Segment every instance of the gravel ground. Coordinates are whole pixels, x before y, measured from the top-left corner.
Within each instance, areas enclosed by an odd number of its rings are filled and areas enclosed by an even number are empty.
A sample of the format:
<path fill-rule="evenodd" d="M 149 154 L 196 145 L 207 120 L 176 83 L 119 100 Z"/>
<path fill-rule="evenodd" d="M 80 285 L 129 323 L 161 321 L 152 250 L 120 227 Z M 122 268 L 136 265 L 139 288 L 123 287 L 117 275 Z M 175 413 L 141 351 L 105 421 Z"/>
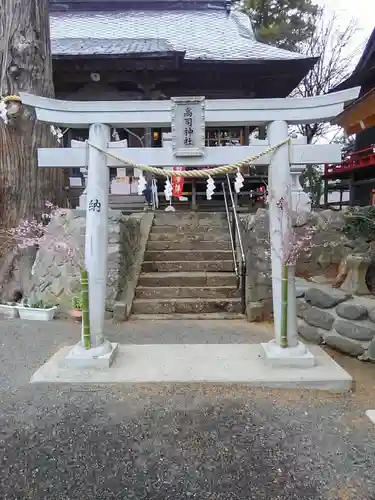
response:
<path fill-rule="evenodd" d="M 79 326 L 57 321 L 45 324 L 0 321 L 1 362 L 0 367 L 0 500 L 16 499 L 49 500 L 183 500 L 187 499 L 216 500 L 375 500 L 375 462 L 374 427 L 364 414 L 366 408 L 375 408 L 375 367 L 335 354 L 336 360 L 355 375 L 357 382 L 356 392 L 344 396 L 312 391 L 266 391 L 249 389 L 243 386 L 229 386 L 206 384 L 182 385 L 154 385 L 69 386 L 27 385 L 30 375 L 61 346 L 75 342 L 79 335 Z M 218 325 L 199 322 L 163 322 L 142 322 L 108 327 L 108 338 L 124 343 L 189 342 L 258 342 L 271 334 L 266 327 L 253 328 L 242 322 L 222 322 Z"/>

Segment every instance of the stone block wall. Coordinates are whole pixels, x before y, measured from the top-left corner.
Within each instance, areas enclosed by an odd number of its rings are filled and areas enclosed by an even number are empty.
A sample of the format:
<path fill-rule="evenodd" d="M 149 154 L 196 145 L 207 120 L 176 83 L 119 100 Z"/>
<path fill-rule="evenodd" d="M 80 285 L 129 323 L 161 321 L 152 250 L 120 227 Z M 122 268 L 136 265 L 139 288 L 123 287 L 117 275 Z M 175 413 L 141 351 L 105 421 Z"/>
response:
<path fill-rule="evenodd" d="M 269 218 L 267 209 L 260 209 L 254 214 L 239 215 L 241 234 L 245 252 L 247 271 L 246 296 L 246 305 L 247 317 L 249 321 L 261 321 L 272 317 L 272 293 L 270 249 L 269 238 Z M 353 252 L 354 243 L 349 241 L 343 233 L 344 219 L 344 213 L 328 210 L 317 212 L 305 213 L 301 215 L 294 214 L 294 229 L 297 234 L 302 236 L 308 226 L 314 226 L 318 228 L 313 239 L 313 247 L 311 256 L 303 254 L 297 262 L 296 276 L 315 276 L 321 274 L 330 266 L 334 265 L 338 266 L 344 256 Z"/>
<path fill-rule="evenodd" d="M 137 214 L 132 214 L 132 216 L 126 219 L 126 223 L 123 222 L 122 242 L 124 249 L 123 255 L 122 270 L 119 289 L 121 290 L 113 307 L 114 319 L 118 321 L 124 321 L 129 318 L 134 297 L 140 274 L 150 232 L 154 217 L 153 213 L 141 213 Z"/>
<path fill-rule="evenodd" d="M 76 295 L 80 288 L 80 278 L 79 265 L 74 265 L 66 256 L 63 252 L 57 252 L 52 249 L 43 247 L 38 250 L 35 261 L 32 268 L 32 284 L 28 299 L 32 302 L 38 300 L 42 300 L 46 303 L 53 305 L 60 304 L 60 312 L 67 312 L 71 307 L 72 296 Z M 64 224 L 66 229 L 64 229 L 60 217 L 52 218 L 47 231 L 56 242 L 67 240 L 65 234 L 69 234 L 69 245 L 77 245 L 83 258 L 84 252 L 85 230 L 85 220 L 84 213 L 73 210 L 69 210 L 66 215 Z"/>
<path fill-rule="evenodd" d="M 244 249 L 246 265 L 246 314 L 249 321 L 262 321 L 271 315 L 272 311 L 272 293 L 271 270 L 269 239 L 269 219 L 267 210 L 260 209 L 254 214 L 239 215 L 239 221 L 242 240 Z"/>
<path fill-rule="evenodd" d="M 128 286 L 128 282 L 131 278 L 134 262 L 143 259 L 143 253 L 140 257 L 141 241 L 148 238 L 147 228 L 151 227 L 153 214 L 134 214 L 126 216 L 116 211 L 109 211 L 108 240 L 108 278 L 107 287 L 106 310 L 110 312 L 114 311 L 117 300 Z M 64 253 L 56 252 L 43 248 L 38 251 L 32 270 L 32 284 L 29 296 L 31 300 L 41 300 L 53 304 L 59 304 L 60 313 L 65 314 L 71 307 L 72 297 L 80 291 L 80 276 L 79 265 L 72 264 Z M 80 210 L 69 210 L 67 214 L 67 221 L 66 226 L 70 239 L 76 243 L 83 257 L 84 253 L 85 227 L 86 223 L 85 212 Z M 49 231 L 57 240 L 66 232 L 62 227 L 61 220 L 55 218 L 50 222 Z"/>
<path fill-rule="evenodd" d="M 328 286 L 320 287 L 310 287 L 306 284 L 303 291 L 297 286 L 298 297 L 297 302 L 298 330 L 301 337 L 306 341 L 317 344 L 325 344 L 340 351 L 363 360 L 375 361 L 375 300 L 368 298 L 353 297 L 340 290 L 333 289 Z"/>

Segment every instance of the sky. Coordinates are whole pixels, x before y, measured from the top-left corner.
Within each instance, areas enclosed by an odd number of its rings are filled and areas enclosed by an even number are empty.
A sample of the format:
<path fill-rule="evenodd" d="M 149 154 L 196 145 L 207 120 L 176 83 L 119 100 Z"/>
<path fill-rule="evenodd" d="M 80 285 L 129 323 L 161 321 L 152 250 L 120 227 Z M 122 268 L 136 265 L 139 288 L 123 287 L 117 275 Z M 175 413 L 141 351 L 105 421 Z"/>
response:
<path fill-rule="evenodd" d="M 316 0 L 316 2 L 327 8 L 330 12 L 335 12 L 340 22 L 344 26 L 349 23 L 351 19 L 355 19 L 358 24 L 358 33 L 357 38 L 354 43 L 357 48 L 358 45 L 358 52 L 357 54 L 358 60 L 362 53 L 364 43 L 367 41 L 372 32 L 375 27 L 375 20 L 374 15 L 370 12 L 373 8 L 372 4 L 375 0 Z M 359 48 L 362 43 L 362 49 Z"/>
<path fill-rule="evenodd" d="M 375 17 L 370 13 L 371 8 L 370 6 L 375 0 L 315 0 L 315 2 L 325 7 L 329 17 L 335 13 L 341 27 L 345 27 L 353 18 L 357 23 L 358 31 L 349 50 L 351 54 L 354 52 L 355 57 L 352 62 L 353 69 L 362 55 L 366 43 L 375 27 Z M 337 135 L 337 128 L 333 127 L 328 133 L 317 142 L 323 143 L 328 142 Z"/>
<path fill-rule="evenodd" d="M 358 20 L 360 26 L 364 31 L 368 37 L 375 26 L 374 16 L 371 13 L 371 6 L 372 0 L 316 0 L 316 2 L 327 7 L 329 9 L 336 12 L 343 20 L 350 21 L 350 19 L 354 18 Z"/>

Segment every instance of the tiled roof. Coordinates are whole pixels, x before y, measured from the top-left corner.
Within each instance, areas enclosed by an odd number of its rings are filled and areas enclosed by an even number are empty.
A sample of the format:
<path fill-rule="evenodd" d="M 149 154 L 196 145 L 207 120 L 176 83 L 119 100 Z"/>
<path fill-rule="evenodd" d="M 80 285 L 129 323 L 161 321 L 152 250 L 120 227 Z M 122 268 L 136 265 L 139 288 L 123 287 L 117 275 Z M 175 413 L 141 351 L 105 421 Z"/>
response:
<path fill-rule="evenodd" d="M 375 27 L 365 47 L 364 51 L 352 74 L 344 81 L 337 86 L 330 90 L 334 92 L 350 88 L 351 87 L 364 85 L 364 81 L 369 73 L 372 72 L 372 82 L 374 77 L 375 69 Z"/>
<path fill-rule="evenodd" d="M 374 66 L 375 58 L 375 27 L 370 36 L 363 53 L 354 71 L 356 73 L 368 69 L 372 68 Z"/>
<path fill-rule="evenodd" d="M 117 54 L 133 54 L 168 53 L 175 52 L 172 45 L 167 41 L 159 39 L 141 39 L 121 38 L 117 39 L 95 38 L 60 38 L 52 40 L 52 52 L 56 55 L 66 55 L 69 49 L 68 55 Z"/>
<path fill-rule="evenodd" d="M 205 10 L 130 10 L 119 12 L 54 12 L 50 14 L 51 26 L 52 50 L 54 55 L 127 54 L 133 53 L 141 48 L 143 52 L 167 44 L 169 49 L 186 52 L 185 59 L 225 60 L 229 61 L 244 60 L 280 60 L 305 59 L 302 55 L 273 47 L 256 41 L 248 17 L 242 13 L 234 10 L 230 15 L 223 9 Z"/>

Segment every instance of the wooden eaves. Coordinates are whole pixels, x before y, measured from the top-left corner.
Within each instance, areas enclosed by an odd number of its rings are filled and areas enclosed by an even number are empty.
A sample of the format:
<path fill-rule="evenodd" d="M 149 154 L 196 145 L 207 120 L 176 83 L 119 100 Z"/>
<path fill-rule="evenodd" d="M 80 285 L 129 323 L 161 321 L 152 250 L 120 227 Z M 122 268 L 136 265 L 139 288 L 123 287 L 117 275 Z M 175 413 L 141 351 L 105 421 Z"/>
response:
<path fill-rule="evenodd" d="M 358 134 L 364 130 L 371 128 L 375 126 L 375 86 L 373 89 L 351 104 L 339 115 L 332 121 L 332 124 L 342 126 L 348 135 Z"/>

